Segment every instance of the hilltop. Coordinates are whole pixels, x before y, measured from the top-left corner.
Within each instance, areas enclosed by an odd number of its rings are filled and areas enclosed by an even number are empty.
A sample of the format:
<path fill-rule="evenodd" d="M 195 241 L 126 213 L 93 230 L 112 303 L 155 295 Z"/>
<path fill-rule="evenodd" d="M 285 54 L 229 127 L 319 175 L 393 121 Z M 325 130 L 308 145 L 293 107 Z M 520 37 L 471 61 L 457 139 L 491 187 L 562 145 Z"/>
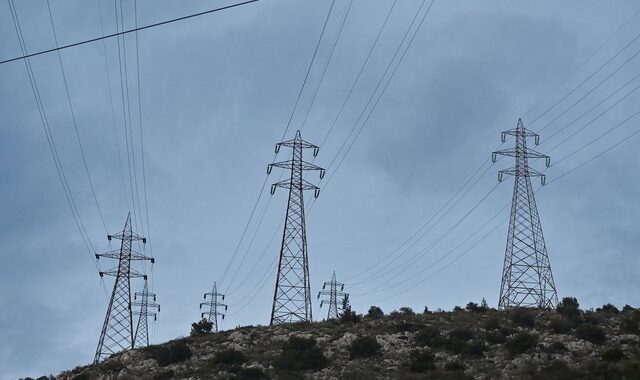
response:
<path fill-rule="evenodd" d="M 501 378 L 532 379 L 640 379 L 640 310 L 626 305 L 621 311 L 611 304 L 595 310 L 581 311 L 576 300 L 566 297 L 556 310 L 516 309 L 500 311 L 470 303 L 465 309 L 456 307 L 453 311 L 415 313 L 407 307 L 383 316 L 380 309 L 373 307 L 365 317 L 348 312 L 341 320 L 272 326 L 246 326 L 215 334 L 207 333 L 174 340 L 163 344 L 117 354 L 99 364 L 82 367 L 61 374 L 56 378 L 69 380 L 142 378 L 149 379 L 182 379 L 186 378 L 221 379 L 487 379 Z"/>

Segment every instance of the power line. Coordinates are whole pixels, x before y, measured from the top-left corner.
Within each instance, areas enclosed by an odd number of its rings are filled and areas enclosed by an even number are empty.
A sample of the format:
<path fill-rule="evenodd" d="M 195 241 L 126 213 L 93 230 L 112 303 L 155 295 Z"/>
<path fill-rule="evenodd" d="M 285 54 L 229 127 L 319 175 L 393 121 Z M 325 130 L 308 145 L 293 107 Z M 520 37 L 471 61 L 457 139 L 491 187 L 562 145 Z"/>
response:
<path fill-rule="evenodd" d="M 595 56 L 629 23 L 640 13 L 640 9 L 639 9 L 629 18 L 611 35 L 581 64 L 572 71 L 565 79 L 560 82 L 550 91 L 545 95 L 533 106 L 527 111 L 522 115 L 526 117 L 531 111 L 532 111 L 536 108 L 545 100 L 552 94 L 556 91 L 572 77 L 583 67 Z"/>
<path fill-rule="evenodd" d="M 330 51 L 329 56 L 326 63 L 323 68 L 318 84 L 313 94 L 312 99 L 306 113 L 302 124 L 300 128 L 302 130 L 306 124 L 307 119 L 314 104 L 318 93 L 321 86 L 327 70 L 332 59 L 334 52 L 343 30 L 344 26 L 354 0 L 350 0 L 347 7 L 345 11 L 336 36 L 332 44 Z"/>
<path fill-rule="evenodd" d="M 29 82 L 33 92 L 40 118 L 47 141 L 56 169 L 57 173 L 62 185 L 66 200 L 86 249 L 97 269 L 100 270 L 93 256 L 95 249 L 87 233 L 65 174 L 50 127 L 42 101 L 34 72 L 29 58 L 25 58 L 24 63 L 27 71 Z M 8 0 L 13 22 L 20 48 L 23 54 L 27 56 L 27 48 L 20 25 L 16 8 L 12 0 Z"/>
<path fill-rule="evenodd" d="M 74 109 L 72 103 L 64 66 L 59 49 L 57 55 L 61 71 L 64 84 L 66 97 L 72 118 L 75 133 L 79 147 L 83 162 L 85 171 L 100 219 L 104 228 L 106 234 L 108 234 L 108 230 L 99 204 L 96 194 L 93 182 L 88 166 L 84 150 L 80 136 Z M 58 42 L 57 35 L 53 18 L 49 0 L 47 0 L 47 5 L 48 13 L 53 33 L 54 41 L 57 48 Z"/>
<path fill-rule="evenodd" d="M 107 81 L 107 85 L 112 119 L 112 126 L 118 159 L 119 168 L 122 184 L 124 199 L 127 204 L 128 202 L 126 184 L 121 153 L 119 140 L 117 131 L 115 111 L 112 89 L 111 88 L 111 76 L 108 63 L 107 52 L 105 40 L 102 40 L 103 51 Z M 100 33 L 104 35 L 104 24 L 101 5 L 101 0 L 97 0 L 100 23 Z"/>
<path fill-rule="evenodd" d="M 577 153 L 581 151 L 585 148 L 591 145 L 597 141 L 615 130 L 640 114 L 640 109 L 634 113 L 623 120 L 611 128 L 607 130 L 595 138 L 584 144 L 577 149 L 556 161 L 556 165 Z"/>
<path fill-rule="evenodd" d="M 571 122 L 565 125 L 556 131 L 547 138 L 552 139 L 563 131 L 567 128 L 572 125 L 584 116 L 592 111 L 600 105 L 604 103 L 631 83 L 640 76 L 640 72 L 622 86 L 617 89 L 602 100 L 583 113 L 578 117 Z M 619 100 L 611 107 L 607 108 L 607 111 L 620 102 Z M 622 99 L 623 99 L 630 94 L 626 94 Z M 554 149 L 553 147 L 550 151 Z M 634 89 L 632 92 L 636 90 Z"/>
<path fill-rule="evenodd" d="M 623 67 L 639 54 L 640 54 L 640 50 L 638 50 L 612 72 L 598 83 L 598 84 L 591 89 L 585 94 L 581 97 L 568 108 L 559 114 L 553 119 L 539 130 L 539 132 L 547 128 L 551 124 L 569 111 L 576 105 L 579 103 L 614 75 Z"/>
<path fill-rule="evenodd" d="M 48 53 L 73 47 L 102 40 L 125 35 L 131 33 L 156 27 L 172 23 L 221 11 L 256 2 L 260 0 L 249 0 L 243 2 L 234 4 L 205 11 L 160 22 L 132 29 L 86 40 L 50 49 L 28 54 L 23 52 L 22 56 L 0 61 L 0 64 L 3 64 Z"/>
<path fill-rule="evenodd" d="M 415 256 L 408 261 L 398 264 L 392 269 L 388 268 L 406 253 L 439 224 L 455 207 L 478 183 L 492 167 L 490 164 L 477 178 L 473 184 L 465 190 L 465 192 L 442 214 L 440 214 L 457 196 L 466 186 L 461 187 L 432 217 L 427 224 L 435 219 L 439 214 L 441 216 L 411 244 L 404 249 L 389 262 L 384 266 L 364 279 L 354 283 L 348 284 L 351 286 L 357 286 L 379 275 L 387 275 L 406 266 Z M 466 183 L 470 182 L 480 170 L 477 170 L 474 174 Z M 487 159 L 479 169 L 483 168 L 489 160 Z M 380 274 L 384 271 L 387 273 Z"/>
<path fill-rule="evenodd" d="M 593 118 L 587 123 L 583 126 L 568 136 L 550 149 L 549 151 L 555 150 L 559 146 L 567 141 L 585 129 L 595 121 L 605 114 L 637 90 L 640 86 L 638 85 L 610 106 L 604 110 L 599 114 Z M 557 163 L 560 161 L 556 161 L 556 165 Z"/>
<path fill-rule="evenodd" d="M 640 34 L 637 34 L 631 41 L 618 51 L 610 58 L 571 90 L 561 98 L 554 103 L 544 111 L 531 121 L 528 123 L 531 125 L 533 124 L 547 113 L 554 108 L 581 87 L 594 76 L 599 72 L 606 66 L 616 58 L 632 44 L 640 38 Z"/>
<path fill-rule="evenodd" d="M 286 125 L 285 131 L 282 136 L 281 140 L 283 142 L 289 129 L 309 77 L 309 75 L 315 61 L 318 51 L 320 45 L 326 30 L 327 25 L 333 10 L 335 0 L 332 1 L 327 14 L 324 20 L 320 36 L 317 42 L 310 62 L 308 66 L 301 86 L 292 110 Z M 230 268 L 233 263 L 251 223 L 269 177 L 268 173 L 262 184 L 257 198 L 253 206 L 249 219 L 246 224 L 239 240 L 235 248 L 231 258 L 224 270 L 220 280 L 221 284 L 223 282 Z M 277 155 L 277 151 L 274 155 L 274 160 Z M 261 227 L 259 224 L 257 228 Z M 264 214 L 267 209 L 265 208 Z"/>
<path fill-rule="evenodd" d="M 430 11 L 435 0 L 431 0 L 430 4 L 421 19 L 413 34 L 406 45 L 404 50 L 392 71 L 386 83 L 380 92 L 378 97 L 371 108 L 364 121 L 342 157 L 335 168 L 331 173 L 325 184 L 325 190 L 337 170 L 338 170 L 365 126 L 394 76 L 398 69 L 412 43 Z M 381 78 L 368 101 L 367 104 L 358 118 L 345 142 L 346 142 L 353 131 L 364 114 L 367 108 L 384 78 L 413 25 L 420 11 L 425 4 L 425 0 L 423 0 L 419 9 L 406 32 L 399 46 Z M 342 149 L 341 147 L 329 166 L 333 166 L 332 165 Z"/>
<path fill-rule="evenodd" d="M 358 73 L 346 97 L 334 119 L 334 121 L 325 135 L 320 145 L 323 146 L 336 125 L 337 121 L 342 113 L 352 94 L 365 68 L 368 63 L 373 52 L 378 43 L 382 33 L 386 26 L 392 12 L 398 0 L 394 0 L 387 14 L 383 23 L 379 29 L 376 37 L 370 48 L 368 53 L 360 68 Z"/>

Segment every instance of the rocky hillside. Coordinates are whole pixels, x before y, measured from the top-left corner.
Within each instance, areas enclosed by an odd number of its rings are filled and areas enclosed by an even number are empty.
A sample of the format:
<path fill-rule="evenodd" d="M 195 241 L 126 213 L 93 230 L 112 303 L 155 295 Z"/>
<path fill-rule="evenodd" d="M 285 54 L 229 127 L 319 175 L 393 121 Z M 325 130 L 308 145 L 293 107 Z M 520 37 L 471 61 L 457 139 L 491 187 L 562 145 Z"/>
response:
<path fill-rule="evenodd" d="M 574 299 L 564 299 L 557 311 L 522 309 L 498 311 L 470 303 L 466 309 L 458 308 L 450 312 L 435 312 L 415 313 L 408 307 L 384 316 L 376 307 L 363 317 L 350 312 L 340 320 L 282 325 L 273 327 L 249 326 L 216 334 L 202 333 L 148 348 L 120 353 L 97 365 L 77 368 L 59 375 L 58 379 L 120 379 L 135 378 L 158 379 L 351 379 L 484 379 L 640 379 L 640 311 L 626 305 L 622 311 L 609 304 L 596 310 L 580 311 Z"/>

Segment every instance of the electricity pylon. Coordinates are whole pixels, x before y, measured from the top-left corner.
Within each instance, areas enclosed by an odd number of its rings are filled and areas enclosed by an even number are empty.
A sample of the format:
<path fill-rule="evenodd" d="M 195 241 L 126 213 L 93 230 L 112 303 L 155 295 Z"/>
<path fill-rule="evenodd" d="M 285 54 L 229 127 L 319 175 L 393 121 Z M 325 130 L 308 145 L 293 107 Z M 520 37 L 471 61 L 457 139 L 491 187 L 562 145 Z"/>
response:
<path fill-rule="evenodd" d="M 338 300 L 339 297 L 343 297 L 346 293 L 343 292 L 344 288 L 344 284 L 336 281 L 335 271 L 333 271 L 332 278 L 330 282 L 324 282 L 322 289 L 324 290 L 318 292 L 318 300 L 322 294 L 322 296 L 328 296 L 328 299 L 321 300 L 320 307 L 322 307 L 325 301 L 329 303 L 329 307 L 327 315 L 327 320 L 333 319 L 337 319 L 339 317 Z M 326 290 L 327 285 L 329 286 L 329 290 Z"/>
<path fill-rule="evenodd" d="M 134 336 L 134 347 L 137 348 L 149 346 L 148 317 L 152 317 L 155 322 L 157 319 L 157 315 L 160 311 L 160 305 L 156 303 L 156 294 L 148 291 L 148 286 L 147 281 L 145 278 L 143 291 L 134 293 L 134 301 L 132 302 L 132 306 L 138 309 L 133 311 L 133 315 L 138 316 L 138 320 Z M 157 312 L 155 311 L 157 307 Z"/>
<path fill-rule="evenodd" d="M 223 307 L 226 312 L 228 305 L 222 303 L 218 301 L 219 297 L 224 302 L 225 295 L 217 292 L 217 285 L 215 281 L 213 286 L 212 291 L 204 294 L 205 301 L 209 295 L 209 300 L 199 304 L 201 310 L 204 305 L 209 306 L 209 311 L 201 313 L 201 318 L 205 318 L 212 323 L 212 330 L 216 333 L 219 331 L 218 326 L 218 315 L 223 319 L 225 318 L 225 314 L 220 311 Z"/>
<path fill-rule="evenodd" d="M 550 157 L 527 147 L 527 138 L 534 137 L 536 146 L 539 144 L 539 135 L 525 128 L 521 119 L 518 119 L 517 128 L 502 132 L 501 139 L 505 142 L 507 135 L 514 136 L 516 140 L 516 147 L 509 149 L 493 152 L 492 157 L 494 163 L 498 154 L 515 158 L 515 166 L 499 172 L 498 180 L 502 182 L 503 174 L 511 175 L 515 177 L 508 236 L 504 261 L 500 295 L 498 306 L 503 309 L 515 307 L 529 307 L 552 308 L 557 304 L 557 293 L 553 277 L 530 177 L 540 177 L 543 186 L 545 182 L 545 175 L 537 170 L 530 168 L 528 162 L 529 158 L 544 158 L 548 168 L 550 164 Z"/>
<path fill-rule="evenodd" d="M 119 260 L 117 267 L 107 271 L 99 272 L 101 278 L 105 275 L 116 277 L 94 359 L 94 364 L 106 358 L 115 353 L 134 348 L 134 334 L 132 314 L 131 289 L 130 279 L 142 277 L 146 279 L 146 275 L 140 273 L 131 267 L 131 261 L 149 261 L 154 264 L 154 258 L 143 255 L 134 251 L 132 245 L 133 241 L 141 241 L 144 245 L 147 239 L 132 232 L 130 212 L 127 217 L 123 231 L 116 234 L 107 236 L 109 242 L 113 239 L 122 240 L 120 249 L 101 254 L 96 254 L 96 259 L 103 257 Z"/>
<path fill-rule="evenodd" d="M 302 155 L 303 149 L 312 148 L 314 156 L 318 155 L 319 147 L 303 140 L 299 131 L 297 131 L 294 139 L 276 144 L 276 154 L 282 146 L 292 148 L 292 159 L 285 161 L 269 164 L 266 172 L 271 173 L 273 166 L 290 170 L 290 178 L 273 184 L 270 190 L 273 195 L 277 187 L 289 189 L 289 194 L 286 217 L 280 253 L 278 270 L 270 322 L 271 325 L 290 322 L 307 321 L 312 321 L 312 314 L 305 218 L 304 201 L 303 194 L 304 190 L 313 190 L 316 198 L 319 194 L 319 188 L 303 179 L 303 170 L 320 170 L 320 178 L 324 177 L 325 170 L 310 163 L 303 161 Z"/>

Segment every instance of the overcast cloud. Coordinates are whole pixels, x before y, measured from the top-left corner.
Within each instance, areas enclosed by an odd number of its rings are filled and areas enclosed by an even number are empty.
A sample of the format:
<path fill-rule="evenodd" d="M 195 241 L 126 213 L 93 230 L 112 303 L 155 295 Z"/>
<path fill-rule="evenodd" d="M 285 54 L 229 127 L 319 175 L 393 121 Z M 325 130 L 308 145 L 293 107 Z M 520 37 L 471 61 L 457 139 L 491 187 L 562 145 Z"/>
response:
<path fill-rule="evenodd" d="M 359 313 L 376 303 L 386 312 L 405 306 L 447 309 L 486 297 L 491 307 L 497 304 L 507 228 L 506 221 L 456 261 L 451 261 L 508 215 L 507 209 L 460 249 L 450 252 L 510 201 L 513 181 L 508 177 L 472 214 L 417 262 L 398 273 L 386 270 L 356 286 L 366 275 L 353 278 L 399 245 L 443 204 L 500 144 L 500 131 L 515 127 L 518 117 L 537 132 L 640 49 L 637 41 L 571 96 L 530 125 L 533 120 L 631 41 L 640 27 L 640 16 L 633 19 L 584 66 L 583 62 L 638 10 L 635 1 L 436 1 L 392 81 L 338 171 L 332 167 L 323 181 L 308 177 L 324 189 L 307 218 L 312 294 L 336 271 Z M 198 303 L 228 265 L 259 193 L 274 146 L 282 137 L 331 1 L 262 0 L 258 3 L 139 32 L 140 82 L 151 249 L 157 260 L 151 277 L 162 311 L 151 335 L 154 343 L 189 334 L 189 324 L 199 318 Z M 23 61 L 0 64 L 0 378 L 54 374 L 92 361 L 113 279 L 100 280 L 91 254 L 83 245 L 66 200 L 47 143 Z M 640 209 L 637 136 L 555 182 L 550 182 L 637 130 L 639 121 L 635 118 L 547 171 L 550 184 L 536 194 L 551 263 L 560 296 L 575 296 L 587 309 L 606 303 L 640 305 L 637 289 Z M 126 159 L 116 39 L 105 43 L 111 82 L 107 80 L 102 42 L 89 44 L 62 51 L 70 93 L 88 165 L 109 233 L 121 230 L 131 202 Z M 348 0 L 337 0 L 287 139 L 299 128 L 305 140 L 319 144 L 327 133 L 391 5 L 391 1 L 354 0 L 333 56 L 304 128 L 302 123 Z M 275 278 L 271 266 L 279 251 L 280 222 L 285 214 L 286 192 L 280 190 L 270 199 L 267 186 L 259 201 L 256 215 L 221 287 L 231 307 L 221 327 L 268 323 Z M 87 233 L 98 253 L 110 249 L 87 181 L 55 53 L 31 59 L 58 152 Z M 551 139 L 547 139 L 637 74 L 638 61 L 636 57 L 569 111 L 543 129 L 540 150 L 556 160 L 572 152 L 637 111 L 639 95 L 634 93 L 566 142 L 548 152 L 633 87 L 636 82 Z M 349 102 L 314 163 L 327 167 L 350 131 L 422 0 L 401 0 L 397 4 Z M 65 44 L 100 35 L 97 1 L 50 1 L 59 42 Z M 495 185 L 498 170 L 513 165 L 505 158 L 495 163 L 450 213 L 396 262 L 404 263 L 444 234 Z M 45 1 L 15 1 L 28 51 L 33 52 L 55 46 Z M 229 1 L 137 1 L 139 26 L 224 5 Z M 0 60 L 19 56 L 20 50 L 7 3 L 0 6 Z M 140 159 L 134 39 L 132 34 L 126 39 L 135 152 Z M 102 0 L 106 33 L 115 31 L 113 2 Z M 126 28 L 134 26 L 133 1 L 123 1 Z M 536 108 L 531 108 L 577 68 L 575 74 Z M 268 208 L 252 245 L 248 246 L 264 207 Z M 108 89 L 114 96 L 116 139 Z M 316 320 L 327 312 L 313 303 Z M 267 180 L 274 183 L 280 174 L 276 169 Z M 142 176 L 138 165 L 138 185 L 142 193 Z M 148 228 L 143 217 L 137 230 Z M 100 260 L 103 270 L 113 264 Z M 277 159 L 288 159 L 283 149 Z"/>

